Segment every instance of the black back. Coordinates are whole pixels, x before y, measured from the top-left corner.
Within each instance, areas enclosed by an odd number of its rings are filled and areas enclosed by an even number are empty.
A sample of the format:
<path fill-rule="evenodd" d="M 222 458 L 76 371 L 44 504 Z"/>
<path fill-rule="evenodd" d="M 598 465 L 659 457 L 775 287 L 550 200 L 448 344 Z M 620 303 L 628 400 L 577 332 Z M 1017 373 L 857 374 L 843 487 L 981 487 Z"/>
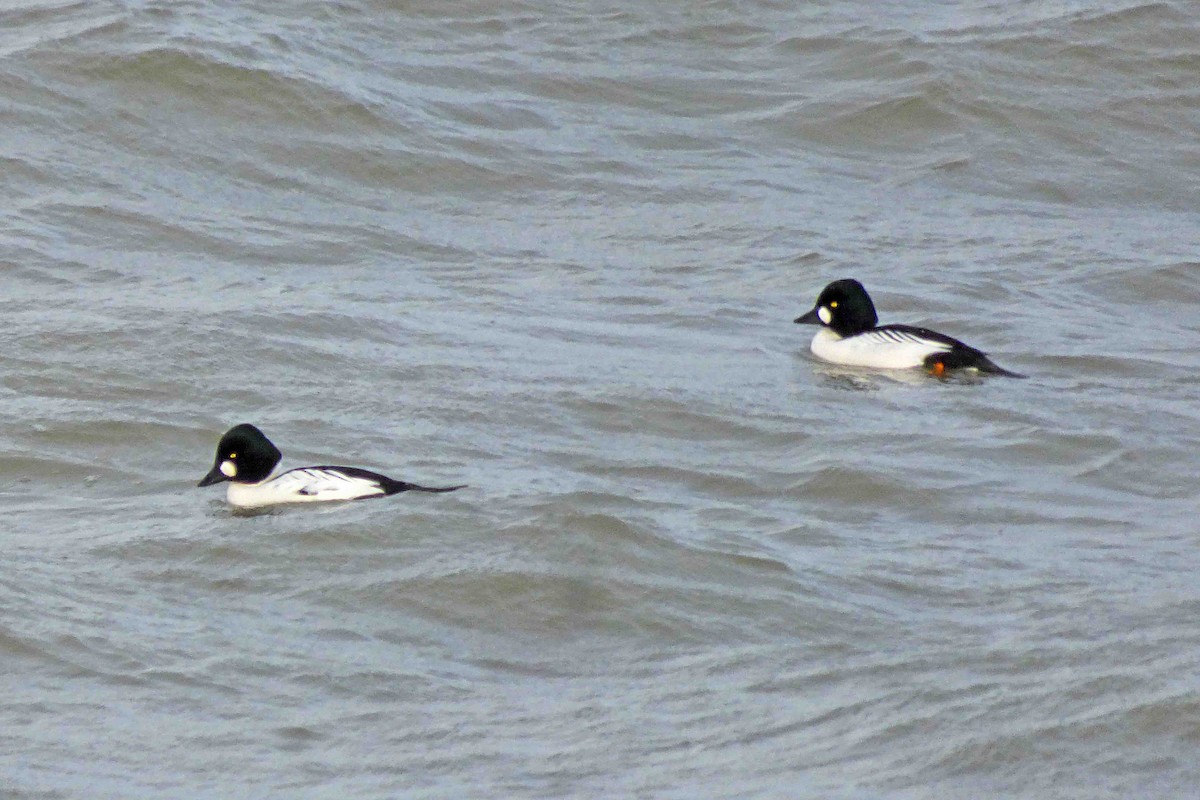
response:
<path fill-rule="evenodd" d="M 355 467 L 333 466 L 326 465 L 304 468 L 318 470 L 331 470 L 339 472 L 353 478 L 363 479 L 377 483 L 387 496 L 406 491 L 416 491 L 438 493 L 454 491 L 465 487 L 465 485 L 459 485 L 447 487 L 427 487 L 408 482 L 397 480 L 373 471 Z"/>

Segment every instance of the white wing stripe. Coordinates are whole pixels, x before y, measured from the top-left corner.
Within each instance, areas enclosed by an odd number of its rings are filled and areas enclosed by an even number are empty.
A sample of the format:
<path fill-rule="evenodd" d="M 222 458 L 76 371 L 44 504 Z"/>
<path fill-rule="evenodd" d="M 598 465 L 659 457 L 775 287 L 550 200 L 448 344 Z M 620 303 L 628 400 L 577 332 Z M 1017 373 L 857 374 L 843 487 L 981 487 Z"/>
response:
<path fill-rule="evenodd" d="M 931 352 L 951 350 L 951 346 L 947 343 L 925 338 L 907 331 L 899 331 L 891 329 L 870 330 L 860 335 L 875 342 L 882 343 L 892 342 L 896 343 L 915 344 L 931 348 Z"/>

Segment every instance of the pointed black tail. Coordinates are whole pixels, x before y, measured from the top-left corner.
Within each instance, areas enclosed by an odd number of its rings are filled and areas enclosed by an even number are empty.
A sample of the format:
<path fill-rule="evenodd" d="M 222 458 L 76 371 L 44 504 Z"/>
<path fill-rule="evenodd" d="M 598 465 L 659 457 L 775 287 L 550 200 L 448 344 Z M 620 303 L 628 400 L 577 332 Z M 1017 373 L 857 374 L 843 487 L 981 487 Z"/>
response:
<path fill-rule="evenodd" d="M 980 358 L 976 366 L 979 371 L 983 373 L 998 375 L 1011 378 L 1022 379 L 1027 379 L 1027 375 L 1022 374 L 1007 370 L 992 362 L 987 356 Z"/>
<path fill-rule="evenodd" d="M 444 487 L 428 487 L 408 482 L 389 479 L 387 483 L 381 483 L 382 488 L 384 489 L 385 495 L 391 495 L 406 491 L 415 491 L 431 493 L 443 493 L 455 491 L 459 489 L 466 488 L 466 485 L 459 485 Z"/>

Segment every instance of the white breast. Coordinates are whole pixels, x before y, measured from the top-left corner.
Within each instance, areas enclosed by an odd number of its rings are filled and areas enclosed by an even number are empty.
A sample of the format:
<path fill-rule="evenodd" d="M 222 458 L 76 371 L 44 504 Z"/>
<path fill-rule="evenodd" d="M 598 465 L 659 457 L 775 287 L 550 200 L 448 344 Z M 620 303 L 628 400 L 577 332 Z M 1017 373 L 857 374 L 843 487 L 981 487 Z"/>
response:
<path fill-rule="evenodd" d="M 925 359 L 931 354 L 949 351 L 950 345 L 920 338 L 908 333 L 886 330 L 873 330 L 844 338 L 827 328 L 821 328 L 814 337 L 811 344 L 811 350 L 818 358 L 832 363 L 882 369 L 903 369 L 923 366 Z"/>
<path fill-rule="evenodd" d="M 338 501 L 350 500 L 385 494 L 377 482 L 359 477 L 349 476 L 335 470 L 303 468 L 289 471 L 269 480 L 256 484 L 230 483 L 227 492 L 227 500 L 231 505 L 241 508 L 254 508 L 287 503 Z"/>

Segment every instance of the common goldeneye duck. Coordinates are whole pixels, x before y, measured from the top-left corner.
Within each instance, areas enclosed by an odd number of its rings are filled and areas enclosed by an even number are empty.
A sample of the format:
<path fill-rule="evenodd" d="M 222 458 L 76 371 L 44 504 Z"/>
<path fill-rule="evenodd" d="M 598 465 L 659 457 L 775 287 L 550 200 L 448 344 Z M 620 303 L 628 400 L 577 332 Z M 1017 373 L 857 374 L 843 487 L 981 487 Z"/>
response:
<path fill-rule="evenodd" d="M 218 444 L 213 468 L 197 485 L 203 487 L 226 481 L 230 482 L 227 492 L 228 503 L 237 508 L 256 508 L 279 504 L 330 501 L 344 501 L 387 496 L 406 491 L 447 492 L 465 487 L 459 486 L 431 488 L 393 479 L 361 468 L 334 466 L 316 466 L 295 469 L 270 477 L 283 456 L 280 450 L 256 427 L 250 424 L 240 424 L 226 432 Z"/>
<path fill-rule="evenodd" d="M 980 372 L 1022 378 L 1026 376 L 1003 369 L 990 360 L 985 353 L 949 336 L 924 328 L 905 325 L 877 325 L 878 319 L 874 305 L 862 284 L 852 278 L 831 282 L 821 293 L 813 309 L 795 320 L 798 324 L 815 324 L 823 326 L 812 339 L 811 350 L 820 359 L 842 365 L 887 369 L 923 367 L 938 377 L 953 369 L 974 369 Z"/>

